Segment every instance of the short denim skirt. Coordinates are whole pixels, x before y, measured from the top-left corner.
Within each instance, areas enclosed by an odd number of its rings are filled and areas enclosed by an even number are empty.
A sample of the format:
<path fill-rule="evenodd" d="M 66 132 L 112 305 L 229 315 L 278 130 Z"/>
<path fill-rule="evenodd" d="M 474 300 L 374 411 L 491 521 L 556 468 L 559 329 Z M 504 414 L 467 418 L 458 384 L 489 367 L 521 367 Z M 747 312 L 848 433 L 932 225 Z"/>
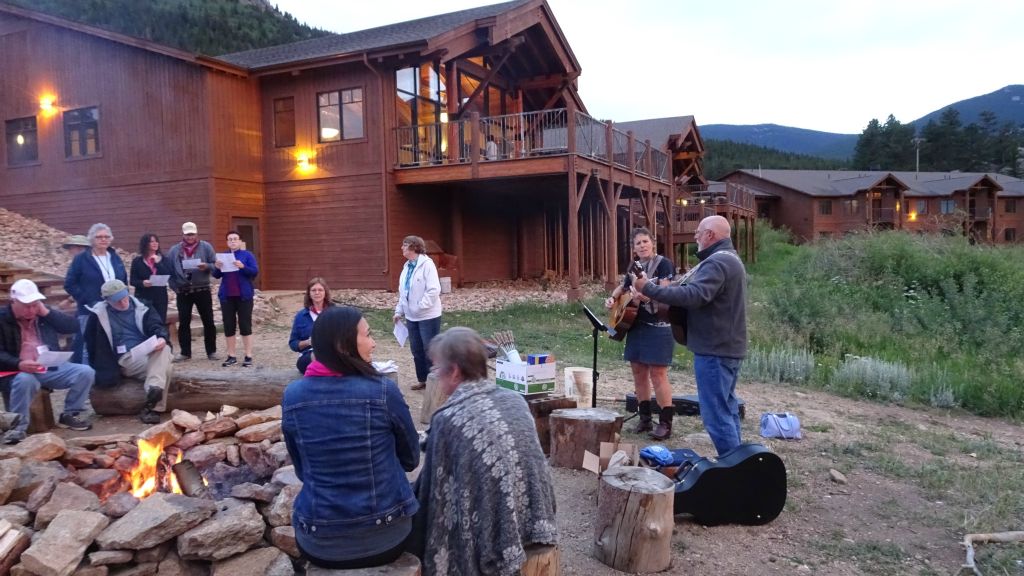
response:
<path fill-rule="evenodd" d="M 624 355 L 626 361 L 651 365 L 664 366 L 671 365 L 675 343 L 672 337 L 671 325 L 657 326 L 645 322 L 637 321 L 627 334 Z"/>

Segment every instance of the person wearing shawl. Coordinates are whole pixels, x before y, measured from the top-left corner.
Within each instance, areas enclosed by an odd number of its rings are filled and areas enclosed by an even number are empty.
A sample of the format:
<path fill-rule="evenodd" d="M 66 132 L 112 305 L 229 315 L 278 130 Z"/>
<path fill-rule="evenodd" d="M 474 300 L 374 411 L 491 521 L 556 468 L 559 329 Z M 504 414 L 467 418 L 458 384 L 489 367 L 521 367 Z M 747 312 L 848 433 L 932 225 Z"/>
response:
<path fill-rule="evenodd" d="M 430 351 L 440 384 L 451 396 L 432 417 L 426 443 L 424 466 L 414 488 L 420 504 L 409 549 L 423 560 L 424 575 L 517 575 L 526 558 L 525 547 L 534 544 L 557 544 L 556 502 L 548 466 L 538 440 L 534 420 L 522 395 L 499 387 L 487 377 L 487 350 L 481 337 L 469 328 L 455 327 L 434 338 Z"/>
<path fill-rule="evenodd" d="M 406 540 L 412 529 L 412 518 L 419 506 L 405 475 L 420 463 L 419 438 L 408 407 L 397 385 L 377 372 L 371 364 L 375 343 L 368 324 L 357 309 L 345 306 L 331 306 L 320 314 L 311 331 L 315 358 L 303 377 L 288 384 L 283 396 L 282 433 L 297 477 L 304 483 L 293 505 L 292 523 L 298 548 L 313 565 L 332 570 L 345 570 L 389 564 L 405 551 Z"/>

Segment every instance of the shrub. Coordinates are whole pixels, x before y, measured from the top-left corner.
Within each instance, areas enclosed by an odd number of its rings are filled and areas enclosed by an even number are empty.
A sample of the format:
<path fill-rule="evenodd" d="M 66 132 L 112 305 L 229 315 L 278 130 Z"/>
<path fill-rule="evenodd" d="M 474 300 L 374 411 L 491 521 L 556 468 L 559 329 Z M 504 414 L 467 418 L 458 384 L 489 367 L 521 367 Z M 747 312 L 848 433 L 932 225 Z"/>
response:
<path fill-rule="evenodd" d="M 811 381 L 815 368 L 815 360 L 813 354 L 805 350 L 795 350 L 784 348 L 779 348 L 766 351 L 755 347 L 749 354 L 743 364 L 741 373 L 748 380 L 753 380 L 786 383 L 798 383 L 805 384 Z"/>
<path fill-rule="evenodd" d="M 832 375 L 830 387 L 838 392 L 886 401 L 901 401 L 906 398 L 911 386 L 912 372 L 906 366 L 873 358 L 849 355 Z"/>

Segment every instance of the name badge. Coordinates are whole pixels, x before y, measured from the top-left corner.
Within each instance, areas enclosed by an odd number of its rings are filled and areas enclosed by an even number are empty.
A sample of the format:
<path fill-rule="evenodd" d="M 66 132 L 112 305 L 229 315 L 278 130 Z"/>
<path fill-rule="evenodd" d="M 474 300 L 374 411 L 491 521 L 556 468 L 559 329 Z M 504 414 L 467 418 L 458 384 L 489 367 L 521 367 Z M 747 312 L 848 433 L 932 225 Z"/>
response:
<path fill-rule="evenodd" d="M 118 354 L 122 354 L 127 352 L 127 348 L 123 345 L 119 345 L 118 347 L 117 345 L 116 351 Z"/>

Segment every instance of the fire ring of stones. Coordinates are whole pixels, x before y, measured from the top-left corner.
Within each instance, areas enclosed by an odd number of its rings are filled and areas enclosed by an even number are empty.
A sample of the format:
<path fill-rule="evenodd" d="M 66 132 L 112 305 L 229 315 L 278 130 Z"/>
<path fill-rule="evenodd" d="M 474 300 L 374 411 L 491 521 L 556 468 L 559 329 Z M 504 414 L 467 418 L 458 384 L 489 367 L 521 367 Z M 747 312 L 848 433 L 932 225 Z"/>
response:
<path fill-rule="evenodd" d="M 126 434 L 62 439 L 51 433 L 32 435 L 18 445 L 0 448 L 0 564 L 0 572 L 21 576 L 146 576 L 156 574 L 234 576 L 282 576 L 296 573 L 298 553 L 291 524 L 292 504 L 301 487 L 282 441 L 280 405 L 269 409 L 233 417 L 235 410 L 228 407 L 203 421 L 190 413 L 174 409 L 171 419 L 133 436 Z"/>

